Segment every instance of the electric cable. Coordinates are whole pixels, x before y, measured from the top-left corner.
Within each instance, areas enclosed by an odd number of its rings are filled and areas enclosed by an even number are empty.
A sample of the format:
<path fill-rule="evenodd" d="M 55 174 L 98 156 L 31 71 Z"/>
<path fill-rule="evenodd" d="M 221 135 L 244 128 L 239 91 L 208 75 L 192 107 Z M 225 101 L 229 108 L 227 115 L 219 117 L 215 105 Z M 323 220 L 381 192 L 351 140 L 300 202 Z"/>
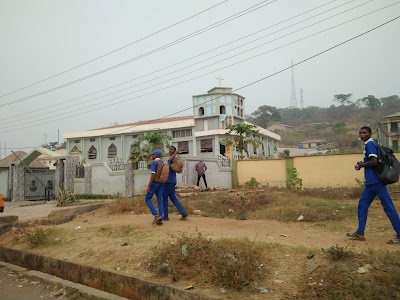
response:
<path fill-rule="evenodd" d="M 0 98 L 13 94 L 17 92 L 36 85 L 43 82 L 48 80 L 59 76 L 73 70 L 105 57 L 111 54 L 121 50 L 135 44 L 147 39 L 169 29 L 204 13 L 230 0 L 225 0 L 212 6 L 202 11 L 170 25 L 148 35 L 123 46 L 113 50 L 95 58 L 75 66 L 56 74 L 41 80 L 23 87 L 12 91 L 5 94 L 0 95 Z"/>
<path fill-rule="evenodd" d="M 300 21 L 266 35 L 258 38 L 243 45 L 240 45 L 231 49 L 185 67 L 173 71 L 129 87 L 115 91 L 111 93 L 88 100 L 80 104 L 84 105 L 88 103 L 120 92 L 134 87 L 142 85 L 160 78 L 164 78 L 166 76 L 183 70 L 232 51 L 255 42 L 271 35 L 289 28 L 304 22 L 322 14 L 349 3 L 356 0 L 351 0 L 343 4 L 330 9 L 323 12 Z M 369 0 L 369 1 L 353 7 L 342 12 L 333 15 L 329 17 L 307 26 L 274 39 L 262 44 L 236 54 L 227 58 L 220 60 L 218 63 L 232 58 L 253 50 L 260 47 L 305 29 L 330 19 L 371 2 L 375 0 Z M 25 113 L 24 115 L 24 121 L 34 118 L 41 118 L 45 115 L 51 114 L 59 111 L 59 105 L 56 109 L 43 113 L 42 108 L 34 111 L 41 111 L 40 116 L 34 116 L 27 118 Z M 165 83 L 203 69 L 215 64 L 211 64 L 206 66 L 173 78 L 157 83 L 157 85 Z M 98 103 L 99 104 L 118 99 L 147 89 L 148 88 L 143 88 L 145 89 L 136 90 L 109 100 Z M 17 123 L 21 121 L 17 120 L 13 121 L 7 121 L 12 117 L 7 117 L 2 119 L 3 122 L 7 122 L 6 126 L 12 123 Z M 81 97 L 70 99 L 72 100 L 63 101 L 62 105 L 63 104 L 74 101 L 83 97 L 82 95 Z M 2 123 L 0 120 L 0 125 Z"/>
<path fill-rule="evenodd" d="M 139 96 L 121 101 L 97 108 L 84 112 L 76 114 L 76 109 L 68 112 L 63 112 L 57 115 L 52 116 L 51 118 L 56 118 L 59 120 L 69 118 L 73 116 L 64 116 L 65 114 L 71 113 L 75 116 L 87 113 L 108 107 L 119 104 L 149 95 L 181 84 L 210 74 L 232 66 L 255 58 L 260 56 L 282 48 L 295 43 L 309 38 L 327 31 L 338 27 L 374 13 L 400 3 L 400 2 L 395 3 L 373 11 L 350 20 L 336 25 L 315 33 L 294 41 L 278 47 L 245 59 L 240 61 L 207 73 L 189 79 L 182 82 L 177 83 L 164 88 L 159 89 Z M 97 105 L 112 101 L 128 95 L 126 94 L 115 98 L 98 103 Z M 39 125 L 49 123 L 55 121 L 53 120 L 40 123 L 33 125 Z M 185 76 L 196 71 L 196 70 L 174 78 L 174 79 Z M 12 130 L 1 131 L 1 133 L 11 131 L 18 130 L 16 129 L 10 129 Z M 28 122 L 23 125 L 35 123 L 37 120 L 35 121 Z M 19 127 L 19 125 L 13 125 L 12 127 Z M 156 84 L 150 87 L 154 87 L 160 84 Z M 63 118 L 57 118 L 63 115 Z M 141 90 L 147 90 L 147 88 Z M 22 128 L 27 128 L 26 126 Z M 316 22 L 318 23 L 322 21 Z M 166 82 L 171 80 L 167 80 Z"/>
<path fill-rule="evenodd" d="M 22 102 L 60 89 L 74 84 L 96 76 L 120 67 L 142 58 L 158 52 L 187 40 L 208 31 L 234 20 L 275 2 L 279 0 L 272 0 L 268 3 L 264 3 L 271 0 L 265 0 L 260 3 L 244 10 L 229 17 L 208 26 L 200 30 L 194 32 L 188 35 L 166 44 L 160 47 L 123 62 L 91 74 L 69 82 L 55 87 L 50 89 L 45 90 L 35 94 L 11 101 L 1 104 L 0 103 L 0 107 L 3 107 Z"/>
<path fill-rule="evenodd" d="M 230 42 L 217 47 L 197 55 L 162 68 L 151 72 L 117 84 L 109 87 L 98 90 L 94 92 L 77 97 L 67 100 L 62 101 L 62 103 L 58 107 L 63 105 L 83 98 L 124 84 L 147 76 L 169 68 L 183 63 L 204 55 L 211 52 L 219 49 L 226 46 L 237 42 L 251 36 L 281 24 L 305 14 L 309 12 L 313 11 L 337 1 L 339 0 L 334 0 L 306 11 L 295 16 L 289 18 L 285 20 L 274 24 Z M 303 20 L 302 21 L 292 25 L 293 26 L 300 23 L 325 13 L 342 6 L 357 0 L 352 0 L 345 3 Z M 26 121 L 26 115 L 28 115 L 39 111 L 42 112 L 45 107 L 42 107 L 35 110 L 31 110 L 24 113 L 24 118 Z M 127 89 L 127 88 L 120 90 L 89 100 L 90 101 L 106 97 Z M 5 121 L 16 117 L 15 115 L 10 117 L 5 116 L 1 121 Z"/>

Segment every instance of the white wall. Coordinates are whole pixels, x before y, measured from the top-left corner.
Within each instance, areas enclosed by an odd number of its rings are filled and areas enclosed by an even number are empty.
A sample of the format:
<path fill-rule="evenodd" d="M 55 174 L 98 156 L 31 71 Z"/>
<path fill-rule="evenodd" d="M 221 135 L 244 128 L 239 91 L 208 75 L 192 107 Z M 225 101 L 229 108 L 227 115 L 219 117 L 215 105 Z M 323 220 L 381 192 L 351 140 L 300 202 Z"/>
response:
<path fill-rule="evenodd" d="M 147 186 L 151 175 L 150 170 L 135 170 L 134 172 L 133 170 L 134 176 L 133 175 L 134 185 L 134 194 L 137 195 L 144 195 L 146 192 Z"/>
<path fill-rule="evenodd" d="M 218 164 L 216 159 L 210 159 L 206 158 L 202 160 L 207 165 L 207 170 L 205 173 L 208 187 L 216 186 L 224 188 L 232 188 L 232 179 L 231 168 L 220 168 Z M 188 166 L 187 170 L 188 174 L 188 178 L 187 185 L 197 185 L 197 172 L 195 168 L 196 163 L 199 161 L 198 158 L 187 158 Z M 177 174 L 177 186 L 184 186 L 184 182 L 182 180 L 182 174 Z M 200 181 L 200 187 L 205 188 L 204 183 L 202 178 Z"/>
<path fill-rule="evenodd" d="M 4 169 L 6 170 L 0 170 L 0 193 L 4 196 L 2 197 L 7 197 L 7 189 L 8 173 L 8 169 Z"/>
<path fill-rule="evenodd" d="M 97 163 L 92 165 L 92 194 L 109 194 L 120 193 L 125 194 L 125 171 L 113 172 L 111 170 L 106 163 Z"/>
<path fill-rule="evenodd" d="M 84 182 L 84 178 L 74 178 L 74 194 L 84 194 L 85 192 Z"/>

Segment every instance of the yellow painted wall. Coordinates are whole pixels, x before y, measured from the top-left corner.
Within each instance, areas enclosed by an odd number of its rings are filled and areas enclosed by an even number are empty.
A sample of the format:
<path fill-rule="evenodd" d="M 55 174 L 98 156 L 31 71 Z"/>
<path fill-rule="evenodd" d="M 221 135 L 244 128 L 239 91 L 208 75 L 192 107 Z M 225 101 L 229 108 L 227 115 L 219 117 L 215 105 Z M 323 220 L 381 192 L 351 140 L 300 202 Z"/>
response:
<path fill-rule="evenodd" d="M 253 177 L 259 182 L 264 185 L 277 186 L 281 187 L 286 186 L 286 163 L 284 159 L 278 159 L 274 160 L 243 160 L 237 161 L 237 172 L 239 185 L 243 185 Z"/>
<path fill-rule="evenodd" d="M 357 186 L 355 178 L 362 180 L 364 179 L 364 173 L 363 169 L 360 171 L 356 171 L 354 167 L 357 162 L 363 159 L 362 154 L 347 154 L 345 155 L 333 155 L 297 157 L 293 158 L 293 167 L 297 169 L 298 177 L 302 179 L 304 188 L 338 187 L 353 187 Z"/>
<path fill-rule="evenodd" d="M 332 155 L 306 156 L 290 158 L 293 159 L 293 167 L 297 169 L 298 177 L 302 179 L 303 184 L 303 188 L 316 188 L 339 187 L 357 187 L 356 178 L 364 182 L 364 170 L 358 171 L 354 169 L 355 164 L 363 159 L 363 155 L 361 154 L 346 154 Z M 243 185 L 253 177 L 259 182 L 264 185 L 277 186 L 281 187 L 286 186 L 286 162 L 283 158 L 278 160 L 249 160 L 237 161 L 237 173 L 239 185 Z M 400 187 L 400 182 L 390 186 Z M 396 157 L 400 158 L 400 153 L 396 153 Z"/>

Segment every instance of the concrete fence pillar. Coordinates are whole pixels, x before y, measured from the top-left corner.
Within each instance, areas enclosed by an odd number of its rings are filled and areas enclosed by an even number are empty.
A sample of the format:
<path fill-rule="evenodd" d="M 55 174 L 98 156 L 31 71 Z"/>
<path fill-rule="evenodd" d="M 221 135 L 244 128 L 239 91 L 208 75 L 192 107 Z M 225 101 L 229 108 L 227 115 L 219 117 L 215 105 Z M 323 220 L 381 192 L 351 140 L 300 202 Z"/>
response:
<path fill-rule="evenodd" d="M 85 165 L 84 167 L 85 171 L 84 176 L 84 188 L 85 194 L 92 194 L 92 166 L 90 165 Z"/>
<path fill-rule="evenodd" d="M 125 165 L 125 196 L 130 197 L 132 197 L 134 194 L 134 172 L 133 174 L 134 167 L 133 163 L 129 162 L 126 162 Z"/>

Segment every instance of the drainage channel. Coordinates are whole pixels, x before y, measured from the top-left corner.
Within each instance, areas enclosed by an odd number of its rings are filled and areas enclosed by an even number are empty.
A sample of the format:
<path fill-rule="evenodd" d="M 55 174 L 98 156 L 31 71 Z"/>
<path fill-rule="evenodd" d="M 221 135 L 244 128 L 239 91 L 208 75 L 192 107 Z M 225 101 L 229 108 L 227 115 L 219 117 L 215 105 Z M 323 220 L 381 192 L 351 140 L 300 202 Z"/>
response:
<path fill-rule="evenodd" d="M 0 260 L 9 263 L 32 270 L 38 271 L 56 276 L 60 278 L 84 285 L 113 294 L 133 300 L 215 300 L 223 298 L 204 295 L 194 290 L 188 291 L 150 281 L 111 272 L 60 260 L 32 253 L 0 246 Z"/>

